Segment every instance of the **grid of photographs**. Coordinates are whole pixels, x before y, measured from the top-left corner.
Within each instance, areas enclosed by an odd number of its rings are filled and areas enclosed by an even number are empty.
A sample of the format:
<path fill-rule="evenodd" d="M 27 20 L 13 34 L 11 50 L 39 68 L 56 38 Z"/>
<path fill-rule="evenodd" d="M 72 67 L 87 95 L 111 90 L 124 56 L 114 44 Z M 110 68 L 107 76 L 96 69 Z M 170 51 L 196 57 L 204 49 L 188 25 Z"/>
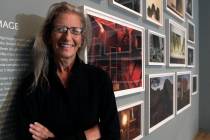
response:
<path fill-rule="evenodd" d="M 149 77 L 149 133 L 153 132 L 155 130 L 170 120 L 175 117 L 175 74 L 173 73 L 166 73 L 162 74 L 150 74 Z"/>
<path fill-rule="evenodd" d="M 143 54 L 144 48 L 143 44 L 144 40 L 144 34 L 143 36 L 144 29 L 139 26 L 109 15 L 96 10 L 89 7 L 85 7 L 85 11 L 89 17 L 92 28 L 92 42 L 90 46 L 88 46 L 87 53 L 87 63 L 94 65 L 101 68 L 107 72 L 111 78 L 113 83 L 113 88 L 115 92 L 115 96 L 117 97 L 133 93 L 139 92 L 144 90 L 144 59 Z"/>
<path fill-rule="evenodd" d="M 143 101 L 139 101 L 125 106 L 123 106 L 118 109 L 118 113 L 120 125 L 120 130 L 121 140 L 138 140 L 143 137 L 143 117 L 142 113 L 144 112 L 143 109 Z"/>

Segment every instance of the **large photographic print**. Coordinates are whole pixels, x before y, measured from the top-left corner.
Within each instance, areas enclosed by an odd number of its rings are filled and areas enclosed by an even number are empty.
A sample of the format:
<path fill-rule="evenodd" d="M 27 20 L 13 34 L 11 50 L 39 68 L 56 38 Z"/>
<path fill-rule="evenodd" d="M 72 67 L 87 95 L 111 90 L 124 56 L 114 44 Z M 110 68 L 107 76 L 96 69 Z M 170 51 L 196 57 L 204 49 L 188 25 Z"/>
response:
<path fill-rule="evenodd" d="M 167 1 L 166 6 L 167 6 L 167 10 L 173 14 L 180 19 L 184 21 L 185 15 L 185 0 L 165 0 Z"/>
<path fill-rule="evenodd" d="M 160 26 L 164 25 L 163 24 L 163 0 L 146 0 L 146 16 L 147 20 L 148 20 Z"/>
<path fill-rule="evenodd" d="M 148 55 L 149 65 L 165 65 L 166 48 L 165 45 L 165 36 L 158 33 L 154 32 L 150 30 L 148 32 Z"/>
<path fill-rule="evenodd" d="M 143 137 L 143 115 L 142 117 L 143 109 L 143 101 L 141 101 L 125 106 L 121 107 L 117 110 L 120 112 L 118 112 L 120 124 L 120 130 L 121 140 L 138 140 Z"/>
<path fill-rule="evenodd" d="M 128 94 L 139 92 L 144 90 L 144 70 L 143 47 L 143 28 L 112 16 L 101 12 L 91 8 L 86 7 L 86 13 L 88 14 L 92 27 L 92 41 L 91 45 L 87 49 L 87 63 L 94 65 L 101 68 L 107 72 L 111 77 L 116 97 Z"/>
<path fill-rule="evenodd" d="M 186 66 L 186 51 L 187 47 L 186 46 L 186 32 L 185 28 L 176 23 L 171 20 L 169 20 L 169 52 L 169 66 Z"/>
<path fill-rule="evenodd" d="M 115 6 L 119 7 L 127 11 L 137 15 L 140 16 L 142 16 L 142 0 L 109 0 L 109 2 Z"/>
<path fill-rule="evenodd" d="M 155 130 L 173 118 L 174 118 L 175 114 L 175 74 L 173 73 L 166 73 L 164 74 L 155 74 L 149 75 L 149 133 L 153 132 Z"/>
<path fill-rule="evenodd" d="M 182 112 L 189 107 L 190 107 L 191 103 L 191 72 L 189 71 L 185 72 L 177 72 L 177 85 L 176 94 L 177 102 L 176 106 L 177 114 L 178 114 Z"/>

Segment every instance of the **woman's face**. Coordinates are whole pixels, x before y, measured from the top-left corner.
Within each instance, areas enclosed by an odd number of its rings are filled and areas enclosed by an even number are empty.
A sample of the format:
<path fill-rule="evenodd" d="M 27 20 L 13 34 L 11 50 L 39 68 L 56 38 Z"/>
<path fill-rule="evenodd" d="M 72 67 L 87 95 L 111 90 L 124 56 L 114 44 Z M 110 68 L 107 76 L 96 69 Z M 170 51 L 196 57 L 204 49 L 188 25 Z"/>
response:
<path fill-rule="evenodd" d="M 71 12 L 67 12 L 69 13 L 63 13 L 61 14 L 55 19 L 54 24 L 53 30 L 51 34 L 51 40 L 50 40 L 52 44 L 54 54 L 56 58 L 61 59 L 59 58 L 64 59 L 73 58 L 75 57 L 78 50 L 82 43 L 82 34 L 81 36 L 82 28 L 82 24 L 79 15 L 76 14 Z"/>

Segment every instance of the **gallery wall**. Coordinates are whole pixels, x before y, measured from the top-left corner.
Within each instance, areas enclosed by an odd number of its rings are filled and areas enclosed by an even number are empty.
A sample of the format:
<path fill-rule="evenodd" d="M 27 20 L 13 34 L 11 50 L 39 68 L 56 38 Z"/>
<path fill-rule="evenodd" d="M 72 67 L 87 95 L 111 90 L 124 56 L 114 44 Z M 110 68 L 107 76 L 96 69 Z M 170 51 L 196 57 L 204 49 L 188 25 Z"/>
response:
<path fill-rule="evenodd" d="M 176 108 L 176 89 L 179 85 L 176 80 L 179 75 L 187 75 L 189 80 L 195 74 L 197 74 L 199 80 L 199 29 L 198 0 L 193 0 L 193 18 L 185 14 L 185 12 L 181 19 L 174 14 L 167 10 L 166 5 L 167 0 L 163 0 L 163 19 L 160 18 L 160 22 L 156 22 L 152 19 L 146 18 L 146 1 L 142 0 L 141 11 L 141 15 L 133 13 L 107 0 L 67 0 L 73 4 L 82 5 L 87 5 L 87 14 L 105 19 L 113 23 L 121 25 L 117 27 L 125 27 L 130 31 L 138 31 L 134 35 L 139 43 L 135 49 L 140 55 L 136 57 L 131 56 L 131 62 L 134 58 L 141 71 L 142 77 L 136 79 L 142 83 L 137 86 L 118 88 L 120 86 L 120 82 L 114 86 L 116 89 L 115 93 L 119 114 L 119 116 L 121 111 L 134 107 L 132 109 L 141 114 L 136 116 L 140 119 L 139 124 L 140 131 L 137 139 L 148 140 L 192 140 L 198 131 L 199 107 L 199 91 L 193 95 L 190 94 L 190 101 L 183 110 L 177 113 Z M 24 73 L 30 69 L 30 54 L 33 41 L 35 36 L 38 32 L 42 24 L 48 8 L 53 3 L 58 1 L 54 0 L 49 0 L 45 1 L 41 0 L 21 0 L 17 1 L 9 0 L 4 0 L 0 2 L 0 50 L 0 134 L 0 140 L 14 139 L 14 129 L 15 125 L 14 116 L 14 100 L 15 90 Z M 159 123 L 151 129 L 149 125 L 149 117 L 151 92 L 152 78 L 156 81 L 157 77 L 164 77 L 173 83 L 173 88 L 168 88 L 173 92 L 170 96 L 170 100 L 164 99 L 169 103 L 171 107 L 168 115 Z M 185 48 L 194 51 L 194 63 L 188 65 L 187 63 L 188 57 L 185 58 L 186 65 L 181 61 L 169 61 L 172 55 L 169 48 L 170 44 L 169 37 L 173 31 L 182 35 L 182 31 L 186 34 L 185 39 L 186 43 Z M 155 34 L 161 38 L 165 39 L 164 43 L 158 43 L 163 45 L 165 42 L 164 57 L 166 59 L 161 59 L 161 64 L 153 63 L 149 63 L 149 50 L 151 54 L 148 34 Z M 189 22 L 193 24 L 195 29 L 194 34 L 195 34 L 194 43 L 189 41 L 187 34 Z M 96 65 L 101 63 L 96 62 L 92 64 Z M 192 86 L 188 83 L 187 88 Z M 177 28 L 173 29 L 173 24 Z M 139 35 L 141 40 L 138 40 Z M 187 57 L 187 52 L 184 53 Z M 92 60 L 97 60 L 96 57 Z M 189 45 L 193 47 L 188 47 Z"/>

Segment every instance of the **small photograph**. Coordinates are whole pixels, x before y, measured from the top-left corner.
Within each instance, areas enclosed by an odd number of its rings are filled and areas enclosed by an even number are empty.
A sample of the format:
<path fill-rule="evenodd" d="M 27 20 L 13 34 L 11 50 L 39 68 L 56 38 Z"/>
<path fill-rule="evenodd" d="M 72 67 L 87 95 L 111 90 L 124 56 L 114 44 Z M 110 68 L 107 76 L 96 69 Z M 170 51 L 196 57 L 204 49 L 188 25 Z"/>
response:
<path fill-rule="evenodd" d="M 166 0 L 167 4 L 166 2 L 166 6 L 167 8 L 166 9 L 174 15 L 183 21 L 184 21 L 185 17 L 185 0 Z"/>
<path fill-rule="evenodd" d="M 143 115 L 142 117 L 143 109 L 143 101 L 140 101 L 126 106 L 120 107 L 118 110 L 119 119 L 120 123 L 120 130 L 121 140 L 138 140 L 143 137 Z"/>
<path fill-rule="evenodd" d="M 192 75 L 192 95 L 194 95 L 198 93 L 198 84 L 199 86 L 198 81 L 198 75 L 196 74 L 194 75 Z"/>
<path fill-rule="evenodd" d="M 163 24 L 163 0 L 146 0 L 146 16 L 147 20 L 148 20 L 160 26 L 164 25 Z"/>
<path fill-rule="evenodd" d="M 188 42 L 193 43 L 195 43 L 195 25 L 196 24 L 192 23 L 189 19 L 187 23 L 188 37 Z"/>
<path fill-rule="evenodd" d="M 190 67 L 194 67 L 195 66 L 194 61 L 194 47 L 190 46 L 188 46 L 188 59 L 187 59 L 188 61 L 188 65 L 186 66 Z"/>
<path fill-rule="evenodd" d="M 191 18 L 193 18 L 193 0 L 186 0 L 186 14 Z"/>
<path fill-rule="evenodd" d="M 170 120 L 175 117 L 175 74 L 173 73 L 166 73 L 162 74 L 153 74 L 149 75 L 149 133 L 153 132 L 155 130 Z"/>
<path fill-rule="evenodd" d="M 119 7 L 127 11 L 137 15 L 140 16 L 142 16 L 142 0 L 109 0 L 110 3 L 117 7 Z"/>
<path fill-rule="evenodd" d="M 175 22 L 171 20 L 169 20 L 169 52 L 169 66 L 176 66 L 185 67 L 186 65 L 186 53 L 187 49 L 186 42 L 186 32 L 185 28 Z"/>
<path fill-rule="evenodd" d="M 177 100 L 177 104 L 176 108 L 177 114 L 179 114 L 185 110 L 189 107 L 191 106 L 191 72 L 189 71 L 185 71 L 187 72 L 177 72 L 177 85 L 176 94 Z"/>
<path fill-rule="evenodd" d="M 165 39 L 165 35 L 162 35 L 156 32 L 154 32 L 150 30 L 148 32 L 148 55 L 149 65 L 165 65 L 166 48 L 165 45 L 166 47 Z"/>
<path fill-rule="evenodd" d="M 107 14 L 89 7 L 85 6 L 85 11 L 90 20 L 92 28 L 92 41 L 87 48 L 87 63 L 94 65 L 101 68 L 108 73 L 112 80 L 114 93 L 116 98 L 117 97 L 134 93 L 139 92 L 144 90 L 144 66 L 143 47 L 143 33 L 144 29 L 142 27 L 132 24 L 131 23 L 118 18 Z"/>

